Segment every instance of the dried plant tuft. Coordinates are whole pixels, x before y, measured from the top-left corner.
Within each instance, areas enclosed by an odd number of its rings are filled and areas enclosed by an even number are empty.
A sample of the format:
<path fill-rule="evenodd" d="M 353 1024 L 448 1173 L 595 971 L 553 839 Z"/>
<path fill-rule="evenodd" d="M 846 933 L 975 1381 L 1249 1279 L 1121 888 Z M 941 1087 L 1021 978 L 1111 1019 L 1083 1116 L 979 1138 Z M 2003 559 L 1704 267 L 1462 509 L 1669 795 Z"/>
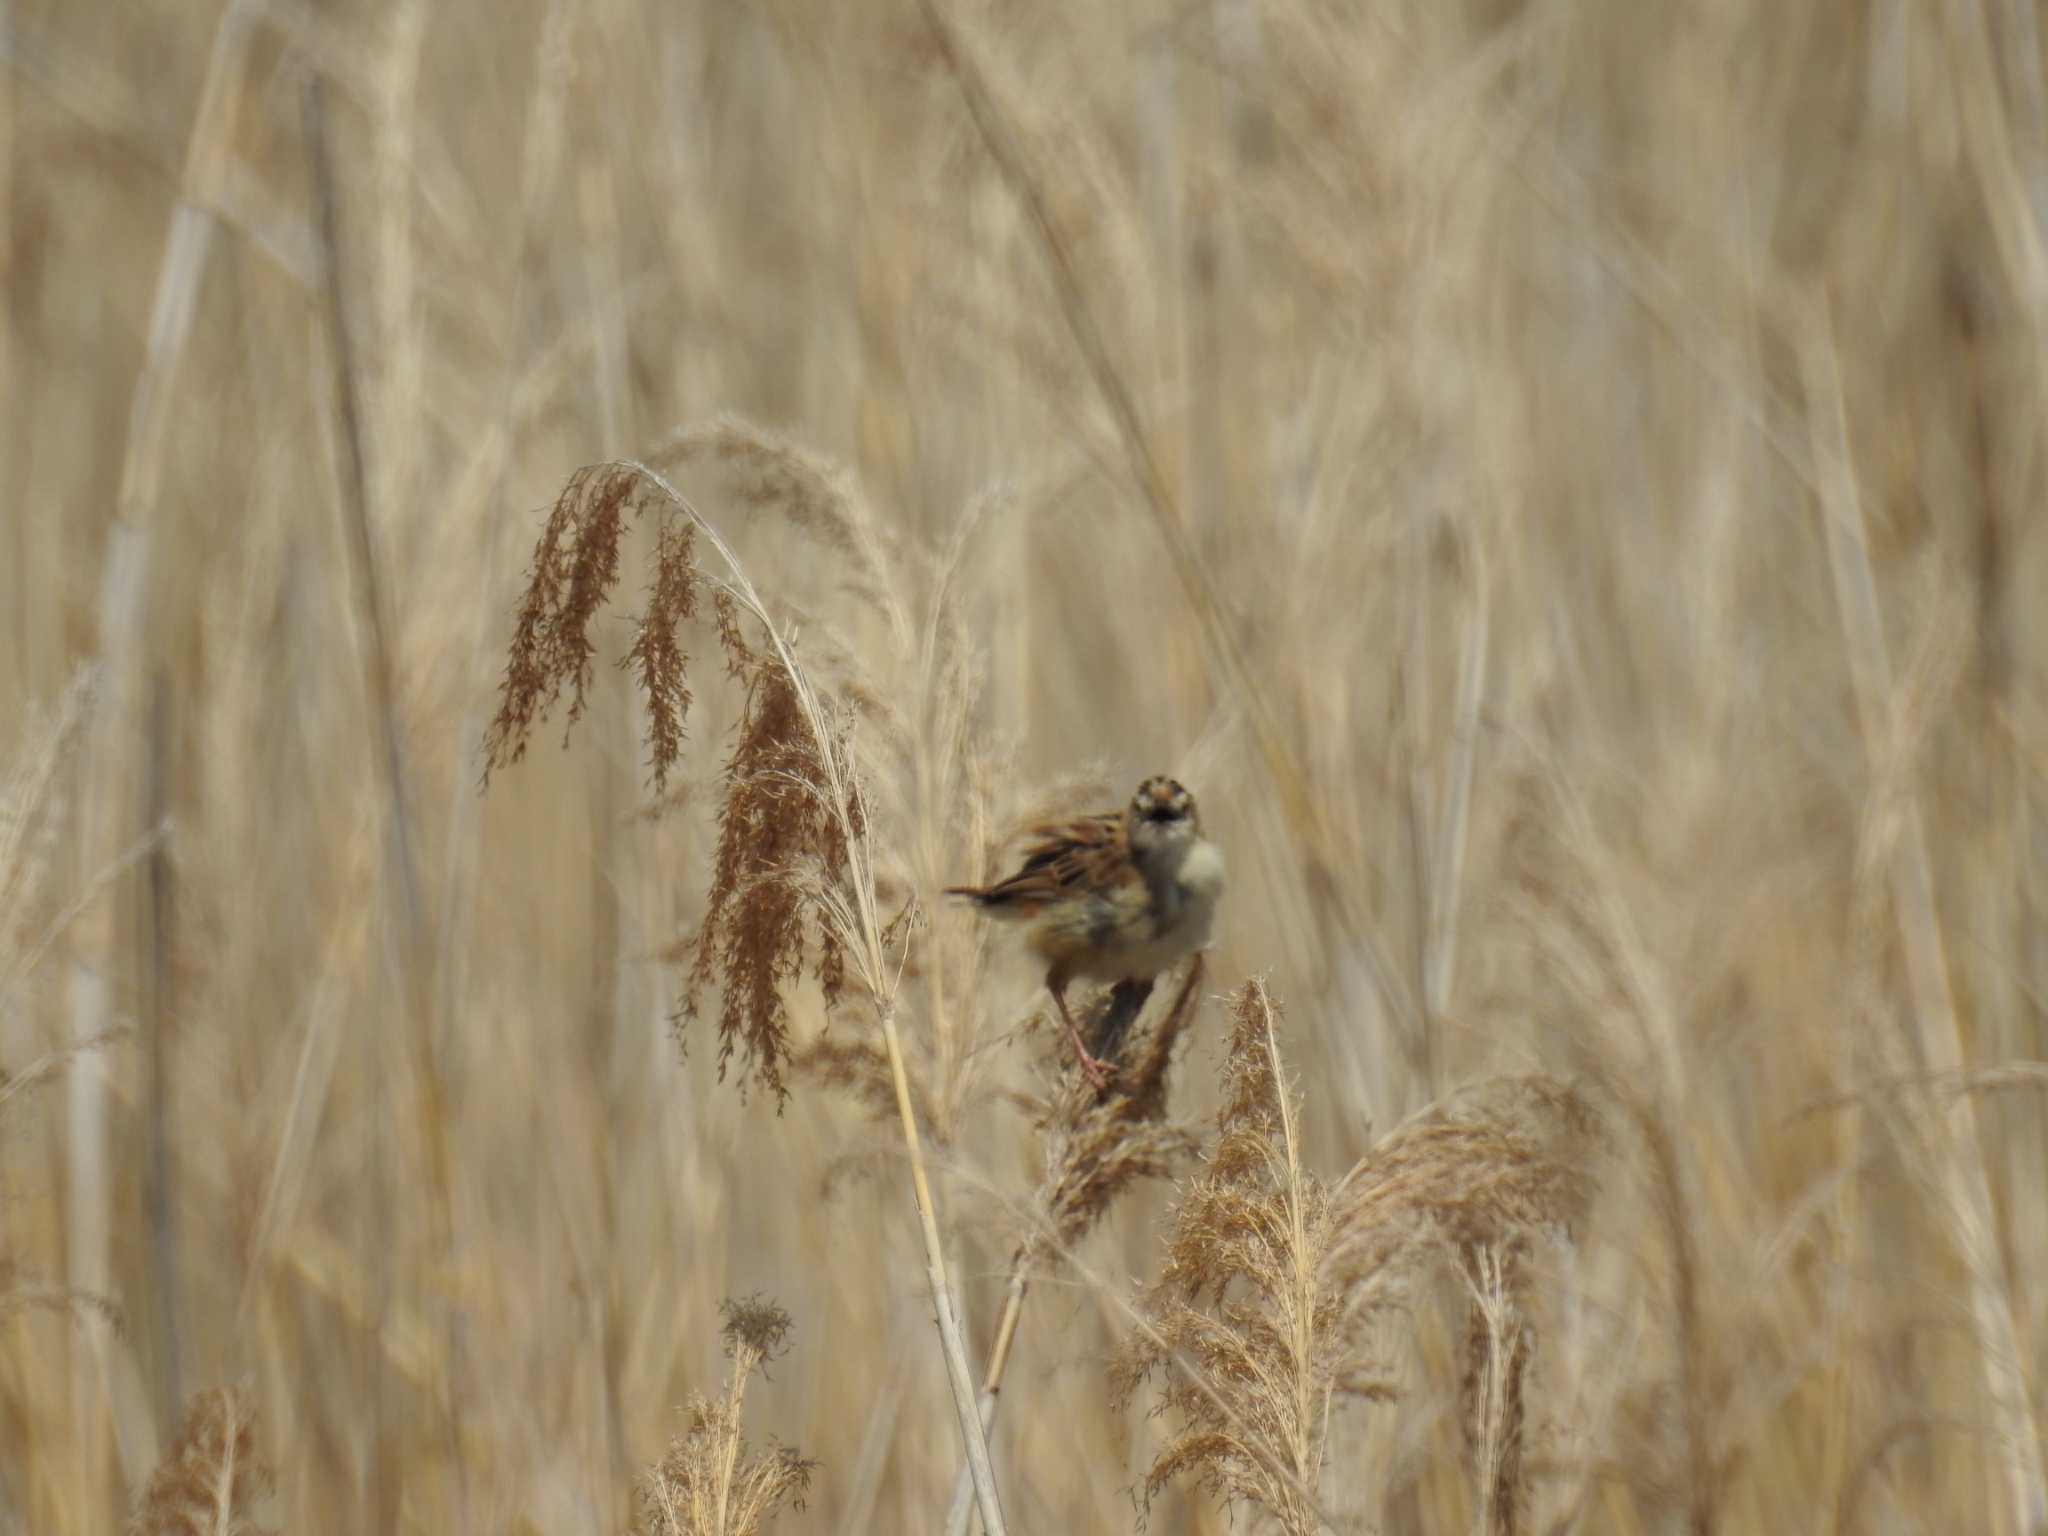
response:
<path fill-rule="evenodd" d="M 806 973 L 818 982 L 828 1006 L 838 1001 L 846 985 L 852 846 L 866 835 L 866 809 L 852 765 L 852 707 L 819 697 L 780 641 L 727 546 L 659 474 L 635 462 L 588 466 L 570 477 L 539 537 L 512 639 L 499 708 L 484 739 L 486 773 L 520 760 L 534 727 L 567 692 L 570 725 L 583 714 L 595 653 L 590 624 L 620 575 L 620 548 L 628 520 L 654 513 L 657 521 L 648 603 L 624 658 L 647 699 L 649 759 L 654 792 L 661 797 L 680 758 L 691 701 L 681 626 L 698 613 L 702 588 L 709 587 L 716 633 L 731 675 L 746 692 L 722 778 L 717 847 L 704 922 L 692 944 L 685 1000 L 676 1025 L 699 1016 L 708 989 L 719 989 L 719 1076 L 738 1055 L 740 1087 L 758 1083 L 783 1103 L 790 1054 L 788 992 Z M 696 539 L 701 529 L 725 561 L 731 580 L 712 582 L 696 566 Z M 764 645 L 749 637 L 750 622 L 770 638 Z"/>
<path fill-rule="evenodd" d="M 1599 1126 L 1583 1098 L 1541 1076 L 1494 1080 L 1431 1108 L 1392 1133 L 1335 1186 L 1326 1185 L 1301 1160 L 1300 1099 L 1286 1079 L 1278 1039 L 1279 1011 L 1256 978 L 1235 996 L 1216 1132 L 1202 1175 L 1183 1188 L 1146 1325 L 1117 1366 L 1116 1383 L 1126 1399 L 1154 1375 L 1160 1380 L 1157 1409 L 1176 1412 L 1185 1429 L 1156 1459 L 1143 1486 L 1147 1501 L 1170 1479 L 1189 1475 L 1226 1500 L 1245 1500 L 1288 1532 L 1307 1533 L 1322 1523 L 1316 1489 L 1337 1404 L 1387 1398 L 1393 1391 L 1371 1345 L 1370 1324 L 1401 1307 L 1425 1265 L 1448 1255 L 1464 1275 L 1475 1310 L 1467 1385 L 1471 1434 L 1490 1530 L 1512 1530 L 1522 1427 L 1522 1383 L 1534 1337 L 1521 1304 L 1528 1247 L 1538 1236 L 1570 1225 L 1584 1209 Z"/>
<path fill-rule="evenodd" d="M 648 700 L 651 778 L 658 794 L 678 760 L 690 700 L 679 628 L 696 610 L 699 577 L 694 564 L 694 522 L 687 509 L 639 465 L 615 462 L 583 467 L 573 474 L 553 506 L 536 545 L 527 586 L 519 607 L 498 710 L 484 738 L 485 774 L 521 760 L 533 729 L 568 690 L 567 722 L 572 725 L 584 713 L 596 649 L 590 625 L 619 577 L 620 551 L 628 520 L 657 512 L 655 569 L 646 612 L 637 618 L 635 639 L 621 663 L 633 670 Z"/>
<path fill-rule="evenodd" d="M 775 511 L 830 553 L 829 570 L 862 605 L 890 612 L 895 606 L 891 538 L 856 490 L 847 470 L 764 426 L 726 414 L 673 432 L 651 455 L 653 462 L 670 473 L 692 464 L 714 463 L 732 474 L 732 492 L 748 507 Z"/>
<path fill-rule="evenodd" d="M 1535 1333 L 1522 1296 L 1527 1285 L 1524 1244 L 1510 1241 L 1469 1246 L 1459 1256 L 1459 1266 L 1470 1300 L 1463 1392 L 1466 1436 L 1478 1487 L 1480 1514 L 1475 1528 L 1491 1536 L 1510 1536 L 1520 1527 L 1522 1450 L 1526 1418 L 1526 1384 Z"/>
<path fill-rule="evenodd" d="M 755 1453 L 742 1435 L 744 1400 L 749 1377 L 784 1352 L 793 1325 L 788 1313 L 773 1303 L 752 1298 L 727 1300 L 720 1309 L 725 1320 L 721 1330 L 732 1366 L 723 1396 L 715 1400 L 696 1394 L 686 1409 L 684 1426 L 636 1489 L 635 1536 L 752 1536 L 785 1502 L 799 1509 L 816 1465 L 793 1448 L 773 1443 Z"/>
<path fill-rule="evenodd" d="M 681 1018 L 698 1017 L 706 989 L 717 983 L 721 996 L 718 1023 L 720 1076 L 736 1051 L 741 1055 L 741 1081 L 757 1080 L 780 1101 L 788 1097 L 784 1074 L 790 1054 L 787 992 L 808 968 L 831 1006 L 841 999 L 847 976 L 847 927 L 836 899 L 850 876 L 850 844 L 866 832 L 866 811 L 854 779 L 851 711 L 825 706 L 822 739 L 783 655 L 754 648 L 743 631 L 739 604 L 722 587 L 714 596 L 714 609 L 730 672 L 747 686 L 745 704 L 723 775 L 717 843 L 706 913 L 695 943 Z"/>
<path fill-rule="evenodd" d="M 1189 1475 L 1227 1501 L 1244 1501 L 1292 1533 L 1314 1532 L 1320 1520 L 1315 1497 L 1334 1403 L 1344 1396 L 1384 1394 L 1384 1386 L 1359 1364 L 1359 1335 L 1376 1299 L 1370 1289 L 1342 1286 L 1329 1261 L 1339 1235 L 1330 1192 L 1302 1162 L 1298 1097 L 1286 1080 L 1278 1040 L 1279 1010 L 1256 977 L 1231 998 L 1231 1035 L 1221 1078 L 1224 1097 L 1202 1173 L 1184 1186 L 1175 1207 L 1166 1263 L 1147 1305 L 1148 1318 L 1113 1372 L 1118 1395 L 1127 1400 L 1151 1377 L 1159 1381 L 1156 1411 L 1175 1413 L 1185 1428 L 1156 1458 L 1142 1485 L 1146 1505 L 1170 1480 Z"/>
<path fill-rule="evenodd" d="M 721 1303 L 722 1333 L 728 1358 L 739 1359 L 742 1354 L 748 1355 L 763 1368 L 786 1352 L 794 1320 L 776 1303 L 757 1297 L 729 1298 Z"/>
<path fill-rule="evenodd" d="M 959 1323 L 951 1302 L 943 1250 L 903 1057 L 897 995 L 911 920 L 884 921 L 867 801 L 853 751 L 853 721 L 870 691 L 854 686 L 828 698 L 802 666 L 729 545 L 656 468 L 622 461 L 578 471 L 559 498 L 542 533 L 515 632 L 500 705 L 484 742 L 487 769 L 518 760 L 535 722 L 570 688 L 572 724 L 583 707 L 591 667 L 590 621 L 617 577 L 624 518 L 654 510 L 660 519 L 651 605 L 628 657 L 650 695 L 653 780 L 658 797 L 679 751 L 688 698 L 678 625 L 696 610 L 695 538 L 701 534 L 725 564 L 726 576 L 711 585 L 716 629 L 731 675 L 745 686 L 744 705 L 725 769 L 712 883 L 678 1022 L 698 1015 L 706 987 L 720 987 L 719 1076 L 739 1053 L 741 1090 L 758 1081 L 783 1105 L 792 1050 L 787 992 L 808 971 L 831 1007 L 853 980 L 873 1012 L 888 1057 L 947 1371 L 984 1521 L 993 1536 L 1004 1529 Z M 861 551 L 865 514 L 844 486 L 764 440 L 762 463 L 791 471 L 759 493 L 800 523 L 815 491 L 828 525 Z M 743 457 L 757 434 L 737 428 L 713 439 L 714 452 Z M 693 451 L 687 434 L 669 449 L 675 462 L 687 462 Z"/>
<path fill-rule="evenodd" d="M 1115 1057 L 1119 1069 L 1109 1092 L 1101 1093 L 1076 1073 L 1061 1073 L 1057 1094 L 1042 1113 L 1045 1177 L 1038 1193 L 1044 1223 L 1028 1244 L 1026 1259 L 1034 1261 L 1050 1250 L 1070 1249 L 1098 1223 L 1118 1194 L 1140 1178 L 1168 1177 L 1197 1144 L 1190 1130 L 1165 1118 L 1168 1074 L 1178 1044 L 1194 1016 L 1204 966 L 1199 955 L 1187 966 L 1184 978 L 1164 1008 L 1148 1009 L 1152 982 L 1122 983 L 1107 996 L 1093 1047 Z M 1113 1046 L 1104 1039 L 1124 1022 L 1128 1032 Z"/>
<path fill-rule="evenodd" d="M 1593 1156 L 1606 1139 L 1602 1123 L 1580 1092 L 1544 1075 L 1488 1079 L 1430 1106 L 1387 1135 L 1342 1179 L 1338 1193 L 1340 1236 L 1337 1257 L 1350 1267 L 1380 1269 L 1419 1244 L 1453 1252 L 1490 1245 L 1516 1244 L 1571 1226 L 1582 1214 L 1592 1189 Z"/>
<path fill-rule="evenodd" d="M 1168 1177 L 1196 1151 L 1197 1139 L 1187 1128 L 1166 1118 L 1168 1075 L 1178 1046 L 1194 1016 L 1205 965 L 1199 953 L 1187 964 L 1182 981 L 1162 1006 L 1153 1007 L 1155 983 L 1124 981 L 1102 996 L 1088 1021 L 1092 1051 L 1119 1064 L 1107 1093 L 1064 1070 L 1065 1043 L 1055 1045 L 1056 1095 L 1036 1105 L 1043 1139 L 1045 1174 L 1036 1196 L 1035 1220 L 1014 1253 L 982 1387 L 985 1412 L 992 1423 L 1023 1307 L 1033 1276 L 1050 1256 L 1070 1252 L 1105 1215 L 1116 1197 L 1139 1179 Z M 957 1480 L 947 1530 L 957 1536 L 969 1529 L 969 1484 L 964 1466 Z"/>
<path fill-rule="evenodd" d="M 1517 1529 L 1527 1373 L 1537 1336 L 1528 1303 L 1533 1245 L 1580 1222 L 1591 1196 L 1595 1160 L 1606 1140 L 1601 1121 L 1580 1093 L 1550 1078 L 1531 1075 L 1487 1080 L 1429 1107 L 1384 1138 L 1341 1182 L 1335 1195 L 1339 1235 L 1330 1259 L 1341 1285 L 1398 1288 L 1432 1259 L 1447 1258 L 1463 1283 L 1469 1304 L 1463 1396 L 1483 1531 L 1506 1533 Z"/>
<path fill-rule="evenodd" d="M 191 1400 L 179 1434 L 153 1473 L 128 1528 L 131 1536 L 257 1536 L 264 1529 L 255 1522 L 252 1509 L 271 1490 L 271 1473 L 257 1451 L 254 1416 L 246 1388 L 238 1386 L 201 1392 Z"/>

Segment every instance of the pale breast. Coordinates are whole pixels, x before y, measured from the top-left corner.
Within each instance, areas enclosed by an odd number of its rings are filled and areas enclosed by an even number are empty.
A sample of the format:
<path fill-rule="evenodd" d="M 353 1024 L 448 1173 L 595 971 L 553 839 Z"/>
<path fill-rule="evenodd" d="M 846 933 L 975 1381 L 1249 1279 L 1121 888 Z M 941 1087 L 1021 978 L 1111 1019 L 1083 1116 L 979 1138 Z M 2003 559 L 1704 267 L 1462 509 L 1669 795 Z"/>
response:
<path fill-rule="evenodd" d="M 1074 956 L 1076 974 L 1106 980 L 1153 978 L 1211 942 L 1215 915 L 1224 884 L 1224 865 L 1221 853 L 1213 844 L 1202 842 L 1190 847 L 1168 880 L 1162 881 L 1151 903 L 1105 903 L 1095 915 L 1098 924 L 1088 945 Z"/>
<path fill-rule="evenodd" d="M 1179 865 L 1173 885 L 1175 898 L 1160 927 L 1160 939 L 1178 945 L 1182 954 L 1206 947 L 1211 941 L 1215 914 L 1224 888 L 1226 871 L 1222 852 L 1215 844 L 1204 841 L 1193 845 Z"/>

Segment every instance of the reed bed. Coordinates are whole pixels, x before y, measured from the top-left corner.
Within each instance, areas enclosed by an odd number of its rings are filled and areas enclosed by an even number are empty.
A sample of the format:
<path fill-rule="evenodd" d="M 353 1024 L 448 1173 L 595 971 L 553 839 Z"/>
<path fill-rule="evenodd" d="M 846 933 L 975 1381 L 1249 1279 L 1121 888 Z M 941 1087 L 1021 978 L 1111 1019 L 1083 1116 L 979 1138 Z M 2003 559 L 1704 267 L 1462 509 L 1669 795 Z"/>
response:
<path fill-rule="evenodd" d="M 1521 1533 L 2048 1531 L 2041 1423 L 2048 1298 L 2048 925 L 2043 492 L 2048 54 L 2026 5 L 1467 3 L 701 5 L 137 3 L 13 7 L 0 22 L 0 487 L 0 1536 L 135 1532 L 1343 1531 Z M 1036 821 L 1119 803 L 1153 771 L 1185 781 L 1231 868 L 1217 946 L 1151 985 L 1078 994 L 1084 1025 L 1123 1068 L 1101 1095 L 1075 1077 L 1033 969 L 936 893 L 991 872 Z"/>

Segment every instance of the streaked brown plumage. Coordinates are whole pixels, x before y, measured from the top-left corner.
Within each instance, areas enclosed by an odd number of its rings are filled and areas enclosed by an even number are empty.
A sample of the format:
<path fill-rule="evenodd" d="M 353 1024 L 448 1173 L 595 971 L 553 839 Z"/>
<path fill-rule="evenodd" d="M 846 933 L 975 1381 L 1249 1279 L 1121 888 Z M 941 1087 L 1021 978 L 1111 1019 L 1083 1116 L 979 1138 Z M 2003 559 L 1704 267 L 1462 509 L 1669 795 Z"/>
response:
<path fill-rule="evenodd" d="M 1127 809 L 1036 828 L 1019 870 L 990 886 L 948 887 L 948 893 L 966 897 L 991 916 L 1022 923 L 1030 948 L 1048 963 L 1046 981 L 1083 1069 L 1099 1088 L 1107 1084 L 1107 1068 L 1089 1052 L 1064 996 L 1068 984 L 1079 978 L 1113 981 L 1152 978 L 1208 944 L 1225 874 L 1221 851 L 1202 838 L 1194 799 L 1174 780 L 1157 775 L 1142 782 Z"/>

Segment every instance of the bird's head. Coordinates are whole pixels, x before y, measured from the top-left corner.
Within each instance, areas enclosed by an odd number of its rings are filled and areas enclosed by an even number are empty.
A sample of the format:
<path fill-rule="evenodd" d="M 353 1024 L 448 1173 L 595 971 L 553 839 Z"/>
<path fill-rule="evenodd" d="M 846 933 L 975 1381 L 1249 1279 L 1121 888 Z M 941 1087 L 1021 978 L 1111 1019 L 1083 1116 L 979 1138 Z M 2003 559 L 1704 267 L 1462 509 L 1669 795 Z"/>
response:
<path fill-rule="evenodd" d="M 1127 812 L 1127 825 L 1133 851 L 1141 854 L 1191 841 L 1199 836 L 1199 819 L 1193 797 L 1181 784 L 1165 775 L 1149 777 L 1138 787 Z"/>

